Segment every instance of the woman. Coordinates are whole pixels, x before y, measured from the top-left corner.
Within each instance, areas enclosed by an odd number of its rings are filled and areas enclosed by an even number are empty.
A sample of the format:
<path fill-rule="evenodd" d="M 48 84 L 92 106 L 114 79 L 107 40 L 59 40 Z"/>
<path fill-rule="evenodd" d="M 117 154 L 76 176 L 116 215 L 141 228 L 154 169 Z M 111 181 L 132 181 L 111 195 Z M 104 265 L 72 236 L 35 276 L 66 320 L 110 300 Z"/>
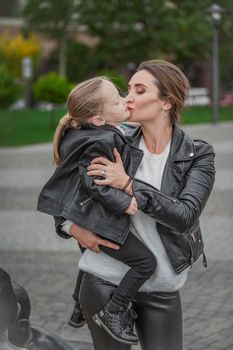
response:
<path fill-rule="evenodd" d="M 189 137 L 177 126 L 180 112 L 187 96 L 188 82 L 183 73 L 171 63 L 155 60 L 142 63 L 129 82 L 129 91 L 126 100 L 130 114 L 130 121 L 140 123 L 141 127 L 135 129 L 131 136 L 132 145 L 144 150 L 144 156 L 135 176 L 125 190 L 136 197 L 140 212 L 131 218 L 131 231 L 149 247 L 156 257 L 158 263 L 156 273 L 149 281 L 145 283 L 132 302 L 138 317 L 135 323 L 138 337 L 143 350 L 182 350 L 182 315 L 179 291 L 186 281 L 189 268 L 203 252 L 203 244 L 199 222 L 199 218 L 213 187 L 215 174 L 214 163 L 214 152 L 212 146 L 201 140 Z M 99 252 L 98 244 L 107 245 L 111 248 L 118 248 L 107 241 L 101 241 L 92 233 L 73 225 L 70 232 L 82 246 L 89 249 L 83 255 L 80 261 L 80 269 L 84 271 L 80 299 L 85 317 L 92 335 L 95 350 L 129 350 L 130 346 L 115 341 L 93 323 L 92 316 L 106 304 L 125 272 L 126 267 L 122 264 Z M 122 188 L 128 177 L 123 168 L 119 155 L 115 152 L 116 164 L 102 157 L 95 159 L 89 167 L 88 176 L 99 175 L 104 171 L 105 180 L 95 180 L 98 185 L 109 185 L 116 188 Z M 202 262 L 206 265 L 204 254 Z M 61 226 L 57 223 L 58 233 Z"/>

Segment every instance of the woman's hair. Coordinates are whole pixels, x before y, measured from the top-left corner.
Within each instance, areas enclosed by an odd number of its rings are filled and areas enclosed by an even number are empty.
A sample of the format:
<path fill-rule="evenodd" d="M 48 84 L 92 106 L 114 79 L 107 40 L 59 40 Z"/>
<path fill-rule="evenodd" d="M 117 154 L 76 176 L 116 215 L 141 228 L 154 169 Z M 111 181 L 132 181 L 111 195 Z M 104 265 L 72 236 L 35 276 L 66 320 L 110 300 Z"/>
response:
<path fill-rule="evenodd" d="M 166 61 L 160 60 L 149 60 L 141 63 L 137 69 L 137 71 L 144 70 L 148 71 L 155 79 L 155 84 L 158 88 L 159 92 L 159 98 L 164 99 L 168 98 L 172 106 L 169 112 L 170 120 L 172 125 L 179 123 L 180 119 L 180 113 L 187 97 L 189 89 L 189 82 L 184 74 L 178 67 L 173 64 Z"/>
<path fill-rule="evenodd" d="M 68 112 L 60 121 L 55 131 L 53 139 L 54 158 L 53 163 L 57 166 L 61 163 L 59 152 L 59 145 L 62 137 L 66 129 L 71 128 L 79 128 L 83 124 L 88 123 L 88 118 L 97 115 L 101 115 L 103 111 L 103 106 L 104 104 L 103 97 L 100 92 L 104 81 L 109 81 L 109 79 L 104 77 L 97 77 L 90 79 L 83 82 L 74 87 L 68 96 L 67 101 L 67 108 Z"/>

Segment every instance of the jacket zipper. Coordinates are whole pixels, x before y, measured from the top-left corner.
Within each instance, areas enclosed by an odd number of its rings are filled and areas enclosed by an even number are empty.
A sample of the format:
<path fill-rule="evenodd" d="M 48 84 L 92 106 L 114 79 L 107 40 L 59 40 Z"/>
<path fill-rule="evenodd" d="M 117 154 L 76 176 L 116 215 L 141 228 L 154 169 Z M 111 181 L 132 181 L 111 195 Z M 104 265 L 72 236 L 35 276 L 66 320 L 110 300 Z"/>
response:
<path fill-rule="evenodd" d="M 191 252 L 191 256 L 189 260 L 190 264 L 190 268 L 192 269 L 194 261 L 194 258 L 193 249 L 187 237 L 186 238 L 187 242 L 189 246 Z M 191 236 L 194 242 L 195 242 L 194 236 L 192 233 Z"/>
<path fill-rule="evenodd" d="M 190 267 L 192 270 L 192 268 L 194 261 L 194 256 L 193 249 L 187 237 L 186 239 L 188 244 L 191 252 L 191 256 L 189 262 L 190 260 Z M 204 252 L 205 251 L 202 251 L 203 261 L 203 266 L 207 268 L 207 261 L 206 256 Z M 191 236 L 195 244 L 196 241 L 196 239 L 193 232 L 191 235 Z"/>
<path fill-rule="evenodd" d="M 92 200 L 92 197 L 87 198 L 85 201 L 81 202 L 80 201 L 80 206 L 82 206 L 86 204 L 87 203 Z"/>

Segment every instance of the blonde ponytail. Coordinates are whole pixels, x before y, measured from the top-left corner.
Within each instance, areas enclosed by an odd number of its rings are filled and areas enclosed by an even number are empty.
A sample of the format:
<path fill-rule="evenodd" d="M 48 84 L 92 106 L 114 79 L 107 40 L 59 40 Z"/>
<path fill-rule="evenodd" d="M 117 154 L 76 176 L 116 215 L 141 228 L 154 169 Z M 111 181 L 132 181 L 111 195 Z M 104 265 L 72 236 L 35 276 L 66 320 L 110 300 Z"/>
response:
<path fill-rule="evenodd" d="M 60 159 L 59 150 L 59 145 L 62 137 L 66 129 L 74 127 L 74 122 L 72 118 L 69 114 L 67 114 L 61 118 L 57 127 L 54 134 L 53 139 L 53 163 L 55 166 L 59 166 L 61 161 Z M 78 123 L 75 120 L 76 124 Z"/>

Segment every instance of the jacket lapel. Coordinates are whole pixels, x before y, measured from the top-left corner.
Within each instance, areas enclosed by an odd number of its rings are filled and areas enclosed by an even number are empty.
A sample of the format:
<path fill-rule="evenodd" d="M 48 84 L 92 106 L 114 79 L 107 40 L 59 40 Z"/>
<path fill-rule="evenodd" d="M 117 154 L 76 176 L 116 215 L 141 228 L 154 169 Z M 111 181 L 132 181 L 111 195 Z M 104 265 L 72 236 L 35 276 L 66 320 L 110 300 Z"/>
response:
<path fill-rule="evenodd" d="M 176 125 L 175 125 L 173 129 L 173 133 L 171 143 L 170 152 L 164 169 L 162 181 L 161 186 L 161 192 L 170 196 L 174 196 L 178 193 L 184 179 L 184 175 L 189 168 L 192 161 L 195 157 L 195 151 L 193 142 L 192 138 Z M 132 146 L 138 147 L 140 139 L 142 135 L 141 127 L 135 129 L 133 133 L 130 136 Z"/>
<path fill-rule="evenodd" d="M 162 181 L 161 186 L 161 192 L 171 196 L 175 196 L 177 192 L 178 193 L 183 181 L 186 172 L 195 156 L 195 151 L 193 142 L 192 138 L 188 135 L 184 133 L 184 131 L 177 126 L 174 126 L 172 139 L 171 144 L 170 152 L 164 169 Z"/>

